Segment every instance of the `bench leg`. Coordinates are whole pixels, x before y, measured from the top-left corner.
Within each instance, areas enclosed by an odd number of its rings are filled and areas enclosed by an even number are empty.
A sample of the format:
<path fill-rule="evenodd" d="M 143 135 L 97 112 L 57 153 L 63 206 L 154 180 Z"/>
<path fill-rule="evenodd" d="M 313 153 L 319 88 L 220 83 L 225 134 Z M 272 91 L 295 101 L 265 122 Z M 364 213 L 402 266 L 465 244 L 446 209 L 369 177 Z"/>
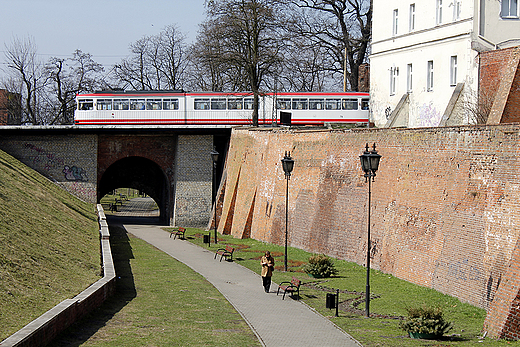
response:
<path fill-rule="evenodd" d="M 285 295 L 287 291 L 284 291 L 283 296 L 282 300 L 283 299 L 284 301 Z"/>
<path fill-rule="evenodd" d="M 218 254 L 219 253 L 215 253 L 214 259 L 216 259 L 216 258 Z"/>

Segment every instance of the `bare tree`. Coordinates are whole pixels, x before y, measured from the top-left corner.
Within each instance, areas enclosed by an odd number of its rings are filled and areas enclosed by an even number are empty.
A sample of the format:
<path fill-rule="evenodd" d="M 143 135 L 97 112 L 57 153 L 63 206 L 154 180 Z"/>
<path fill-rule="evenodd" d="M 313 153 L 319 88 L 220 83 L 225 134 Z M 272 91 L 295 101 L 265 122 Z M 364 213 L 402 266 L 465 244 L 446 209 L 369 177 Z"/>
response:
<path fill-rule="evenodd" d="M 72 124 L 73 120 L 75 105 L 75 97 L 78 93 L 94 91 L 99 85 L 98 81 L 101 80 L 99 73 L 103 72 L 103 67 L 98 63 L 94 61 L 89 53 L 84 53 L 80 50 L 76 50 L 71 59 L 57 58 L 51 58 L 46 65 L 46 70 L 53 84 L 49 87 L 56 99 L 55 106 L 56 111 L 52 115 L 47 121 L 50 124 Z"/>
<path fill-rule="evenodd" d="M 243 85 L 253 92 L 253 110 L 252 119 L 253 125 L 258 125 L 258 112 L 260 89 L 266 78 L 275 71 L 280 62 L 280 57 L 279 53 L 282 42 L 280 36 L 283 19 L 282 2 L 278 0 L 211 0 L 206 3 L 208 14 L 208 18 L 205 23 L 216 47 L 212 48 L 212 54 L 209 58 L 215 62 L 214 66 L 221 67 L 226 66 L 228 70 L 237 73 L 244 73 L 238 78 L 244 77 L 244 83 L 237 83 L 237 85 Z"/>
<path fill-rule="evenodd" d="M 40 124 L 41 120 L 39 116 L 37 105 L 38 99 L 38 93 L 44 86 L 46 81 L 43 72 L 42 65 L 36 60 L 36 46 L 30 38 L 23 39 L 13 38 L 10 44 L 5 46 L 6 51 L 5 54 L 8 68 L 14 73 L 13 78 L 19 82 L 20 87 L 9 92 L 20 93 L 23 99 L 23 112 L 24 116 L 21 122 L 28 122 L 34 124 Z"/>
<path fill-rule="evenodd" d="M 171 89 L 180 89 L 184 81 L 184 74 L 187 67 L 188 59 L 188 50 L 185 40 L 185 35 L 178 31 L 175 26 L 171 25 L 166 27 L 158 34 L 154 36 L 146 36 L 138 40 L 130 45 L 131 56 L 115 66 L 115 71 L 116 79 L 125 87 L 129 87 L 136 90 Z"/>
<path fill-rule="evenodd" d="M 292 0 L 293 4 L 303 10 L 293 22 L 293 32 L 304 37 L 318 45 L 325 51 L 333 64 L 324 68 L 329 70 L 333 73 L 343 75 L 346 66 L 346 79 L 351 90 L 358 91 L 358 69 L 366 60 L 371 39 L 372 25 L 372 0 Z"/>

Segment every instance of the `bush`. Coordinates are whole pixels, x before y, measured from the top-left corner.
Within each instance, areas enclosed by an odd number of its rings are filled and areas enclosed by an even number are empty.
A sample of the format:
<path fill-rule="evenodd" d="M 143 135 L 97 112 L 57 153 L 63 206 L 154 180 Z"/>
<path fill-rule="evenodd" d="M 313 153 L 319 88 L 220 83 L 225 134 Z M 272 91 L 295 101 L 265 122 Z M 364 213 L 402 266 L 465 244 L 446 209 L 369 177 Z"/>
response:
<path fill-rule="evenodd" d="M 400 328 L 407 332 L 411 335 L 416 334 L 421 334 L 439 337 L 450 331 L 452 328 L 452 324 L 444 320 L 442 309 L 438 307 L 430 307 L 425 306 L 421 307 L 413 307 L 407 308 L 408 318 L 400 322 Z"/>
<path fill-rule="evenodd" d="M 321 278 L 330 277 L 337 274 L 338 270 L 334 266 L 332 259 L 323 254 L 316 254 L 318 255 L 313 255 L 308 259 L 308 264 L 304 265 L 303 269 L 306 273 L 311 275 L 315 277 Z"/>

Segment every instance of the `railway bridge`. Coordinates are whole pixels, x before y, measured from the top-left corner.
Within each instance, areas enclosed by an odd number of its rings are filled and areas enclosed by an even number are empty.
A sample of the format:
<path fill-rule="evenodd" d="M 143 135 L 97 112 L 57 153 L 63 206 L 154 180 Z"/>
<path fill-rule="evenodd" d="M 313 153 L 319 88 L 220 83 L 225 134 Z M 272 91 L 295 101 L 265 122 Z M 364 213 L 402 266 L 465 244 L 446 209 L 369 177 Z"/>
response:
<path fill-rule="evenodd" d="M 180 225 L 199 227 L 206 226 L 211 215 L 213 195 L 213 162 L 210 153 L 215 148 L 220 154 L 217 164 L 217 182 L 219 182 L 231 131 L 230 126 L 89 126 L 85 127 L 71 126 L 2 126 L 0 130 L 0 149 L 6 152 L 83 200 L 93 203 L 99 202 L 104 195 L 116 188 L 126 187 L 138 189 L 153 198 L 159 207 L 161 224 Z"/>

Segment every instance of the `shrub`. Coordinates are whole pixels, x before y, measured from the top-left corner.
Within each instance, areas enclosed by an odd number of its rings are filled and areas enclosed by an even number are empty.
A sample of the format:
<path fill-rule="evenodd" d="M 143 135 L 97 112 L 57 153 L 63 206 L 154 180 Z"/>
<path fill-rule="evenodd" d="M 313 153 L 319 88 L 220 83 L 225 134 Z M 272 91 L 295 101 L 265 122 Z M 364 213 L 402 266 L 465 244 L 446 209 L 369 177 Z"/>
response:
<path fill-rule="evenodd" d="M 315 277 L 330 277 L 337 274 L 338 270 L 334 266 L 333 260 L 325 255 L 323 254 L 316 254 L 318 255 L 313 255 L 308 259 L 308 264 L 304 265 L 303 269 L 306 273 L 311 275 Z"/>
<path fill-rule="evenodd" d="M 413 307 L 407 308 L 408 318 L 400 322 L 400 328 L 412 335 L 413 334 L 424 334 L 439 337 L 450 331 L 452 327 L 451 323 L 444 320 L 442 309 L 438 307 L 430 307 L 425 306 L 421 307 Z"/>

